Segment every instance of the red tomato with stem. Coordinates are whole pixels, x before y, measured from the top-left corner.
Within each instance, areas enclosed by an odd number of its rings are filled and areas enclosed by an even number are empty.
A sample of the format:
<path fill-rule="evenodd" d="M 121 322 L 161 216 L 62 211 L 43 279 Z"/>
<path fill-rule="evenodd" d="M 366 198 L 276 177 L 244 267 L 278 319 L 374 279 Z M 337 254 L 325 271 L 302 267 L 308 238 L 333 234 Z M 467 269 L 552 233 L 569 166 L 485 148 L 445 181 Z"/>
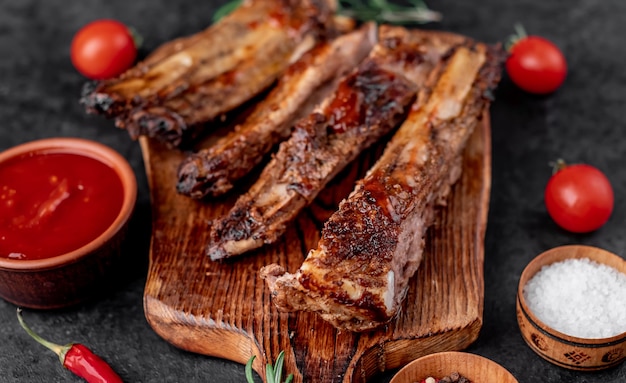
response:
<path fill-rule="evenodd" d="M 517 35 L 513 37 L 510 47 L 508 49 L 509 55 L 506 61 L 505 65 L 508 75 L 515 84 L 522 89 L 530 93 L 537 94 L 547 94 L 556 91 L 563 83 L 567 74 L 567 62 L 561 50 L 552 42 L 542 37 L 536 36 L 527 36 L 522 28 L 518 27 Z"/>
<path fill-rule="evenodd" d="M 576 233 L 587 233 L 597 230 L 607 222 L 613 210 L 614 204 L 614 195 L 612 187 L 607 177 L 598 168 L 585 164 L 566 165 L 563 161 L 558 161 L 557 170 L 550 179 L 546 187 L 544 197 L 547 210 L 552 219 L 563 229 Z"/>
<path fill-rule="evenodd" d="M 90 79 L 101 80 L 116 77 L 132 66 L 137 56 L 137 45 L 133 34 L 129 28 L 120 22 L 108 19 L 94 21 L 86 25 L 75 34 L 71 44 L 71 60 L 76 69 L 82 74 Z"/>

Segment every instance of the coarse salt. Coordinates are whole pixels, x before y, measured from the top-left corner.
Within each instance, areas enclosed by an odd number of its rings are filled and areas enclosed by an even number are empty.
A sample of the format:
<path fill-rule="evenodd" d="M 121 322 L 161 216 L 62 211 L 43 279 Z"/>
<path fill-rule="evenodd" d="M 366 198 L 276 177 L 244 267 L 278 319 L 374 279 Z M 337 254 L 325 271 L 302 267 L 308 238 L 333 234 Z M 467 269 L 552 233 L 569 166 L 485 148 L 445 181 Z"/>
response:
<path fill-rule="evenodd" d="M 571 336 L 594 339 L 611 337 L 626 332 L 626 275 L 615 268 L 593 261 L 587 258 L 560 261 L 543 267 L 528 281 L 523 290 L 524 297 L 529 308 L 542 322 L 558 331 Z"/>

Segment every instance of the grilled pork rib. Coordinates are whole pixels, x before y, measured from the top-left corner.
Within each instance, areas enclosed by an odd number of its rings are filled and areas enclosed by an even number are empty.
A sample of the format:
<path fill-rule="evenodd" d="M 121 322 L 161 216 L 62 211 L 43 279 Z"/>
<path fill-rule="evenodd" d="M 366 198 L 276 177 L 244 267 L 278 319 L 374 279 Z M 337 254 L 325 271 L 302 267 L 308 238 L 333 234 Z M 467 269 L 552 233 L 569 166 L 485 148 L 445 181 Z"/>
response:
<path fill-rule="evenodd" d="M 333 83 L 359 64 L 376 43 L 377 31 L 375 24 L 368 23 L 356 31 L 349 33 L 329 42 L 322 42 L 289 67 L 266 98 L 258 103 L 249 117 L 231 133 L 210 147 L 188 156 L 179 167 L 177 188 L 180 193 L 196 198 L 202 198 L 208 195 L 217 196 L 230 190 L 234 182 L 243 177 L 261 162 L 264 157 L 277 144 L 288 137 L 295 122 L 310 113 L 314 106 L 334 89 Z"/>
<path fill-rule="evenodd" d="M 283 234 L 288 224 L 306 206 L 311 202 L 330 180 L 363 150 L 389 132 L 404 118 L 417 90 L 449 47 L 417 34 L 408 35 L 403 39 L 385 32 L 387 28 L 380 28 L 380 40 L 370 54 L 354 71 L 342 80 L 335 91 L 310 115 L 298 123 L 289 140 L 282 142 L 277 153 L 248 192 L 240 197 L 227 215 L 213 223 L 207 253 L 213 260 L 235 256 L 275 241 Z"/>
<path fill-rule="evenodd" d="M 116 118 L 116 125 L 127 130 L 133 139 L 141 135 L 156 137 L 172 146 L 177 146 L 197 136 L 202 130 L 205 123 L 237 107 L 269 87 L 293 60 L 312 47 L 316 38 L 325 33 L 332 23 L 334 0 L 250 0 L 245 2 L 232 13 L 198 34 L 166 43 L 141 62 L 118 78 L 86 86 L 81 100 L 88 112 Z"/>
<path fill-rule="evenodd" d="M 433 222 L 437 204 L 442 202 L 461 173 L 461 157 L 466 142 L 489 104 L 485 96 L 498 82 L 500 70 L 500 56 L 495 49 L 474 43 L 471 47 L 459 47 L 450 58 L 426 103 L 413 110 L 388 144 L 383 155 L 325 224 L 317 248 L 310 251 L 300 269 L 292 275 L 276 264 L 262 268 L 261 274 L 271 290 L 274 304 L 282 311 L 315 311 L 337 328 L 355 331 L 371 330 L 389 321 L 396 315 L 406 294 L 409 279 L 413 276 L 421 262 L 426 230 Z"/>

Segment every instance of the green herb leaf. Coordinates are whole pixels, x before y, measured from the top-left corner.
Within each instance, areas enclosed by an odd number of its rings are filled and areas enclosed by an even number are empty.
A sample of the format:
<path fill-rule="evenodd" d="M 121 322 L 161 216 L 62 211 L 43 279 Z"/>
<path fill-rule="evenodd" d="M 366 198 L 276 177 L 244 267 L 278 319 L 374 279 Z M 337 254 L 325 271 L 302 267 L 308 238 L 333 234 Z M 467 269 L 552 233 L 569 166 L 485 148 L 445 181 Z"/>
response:
<path fill-rule="evenodd" d="M 392 3 L 386 0 L 371 0 L 367 1 L 353 0 L 338 1 L 338 13 L 345 16 L 353 18 L 360 21 L 374 21 L 383 23 L 398 24 L 419 24 L 440 21 L 442 17 L 440 13 L 430 10 L 423 0 L 411 0 L 409 6 L 401 5 Z"/>
<path fill-rule="evenodd" d="M 281 382 L 282 380 L 282 376 L 284 360 L 284 351 L 281 351 L 278 356 L 276 361 L 274 370 L 275 374 L 275 382 Z"/>
<path fill-rule="evenodd" d="M 353 18 L 360 21 L 374 21 L 383 23 L 398 24 L 421 24 L 440 21 L 443 17 L 440 13 L 429 9 L 423 0 L 413 0 L 409 1 L 410 5 L 401 5 L 392 3 L 386 0 L 339 0 L 337 14 Z M 234 0 L 228 2 L 220 7 L 213 15 L 213 23 L 218 21 L 241 5 L 242 0 Z"/>
<path fill-rule="evenodd" d="M 233 0 L 235 1 L 230 1 L 219 8 L 217 9 L 212 18 L 213 23 L 217 22 L 218 21 L 225 16 L 229 14 L 242 4 L 242 0 Z"/>
<path fill-rule="evenodd" d="M 274 383 L 276 382 L 275 377 L 273 366 L 269 363 L 266 366 L 266 382 L 269 383 Z"/>
<path fill-rule="evenodd" d="M 246 379 L 248 383 L 254 383 L 254 381 L 252 373 L 252 368 L 253 360 L 254 362 L 256 356 L 254 355 L 252 356 L 251 356 L 247 363 L 245 367 L 245 373 Z"/>
<path fill-rule="evenodd" d="M 284 351 L 281 351 L 278 356 L 274 365 L 269 362 L 266 366 L 266 383 L 283 383 L 282 378 L 284 362 Z M 248 383 L 255 383 L 252 375 L 252 366 L 255 356 L 252 356 L 248 361 L 245 368 L 246 379 Z M 286 379 L 284 383 L 290 383 L 294 378 L 293 374 L 289 374 Z"/>

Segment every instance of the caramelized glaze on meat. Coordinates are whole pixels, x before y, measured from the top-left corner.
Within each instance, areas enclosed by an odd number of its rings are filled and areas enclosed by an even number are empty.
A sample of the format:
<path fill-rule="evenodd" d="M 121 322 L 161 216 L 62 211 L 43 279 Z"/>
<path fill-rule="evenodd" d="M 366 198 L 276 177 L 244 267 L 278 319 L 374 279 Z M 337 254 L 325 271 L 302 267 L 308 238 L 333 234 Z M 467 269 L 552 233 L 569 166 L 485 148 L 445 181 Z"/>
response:
<path fill-rule="evenodd" d="M 334 0 L 248 0 L 232 13 L 200 33 L 166 43 L 141 62 L 118 78 L 88 85 L 84 90 L 81 101 L 88 112 L 116 118 L 116 126 L 126 129 L 133 138 L 143 135 L 156 137 L 172 146 L 177 146 L 199 135 L 207 122 L 237 107 L 270 86 L 291 62 L 311 47 L 315 39 L 324 34 L 331 25 Z"/>
<path fill-rule="evenodd" d="M 292 275 L 277 265 L 270 265 L 261 270 L 271 290 L 274 302 L 281 311 L 314 311 L 338 328 L 354 331 L 367 331 L 385 324 L 397 314 L 408 287 L 408 281 L 415 273 L 421 261 L 426 231 L 433 221 L 437 204 L 442 203 L 461 173 L 461 156 L 467 140 L 490 102 L 485 96 L 498 83 L 502 56 L 498 49 L 472 43 L 457 47 L 446 62 L 431 94 L 424 97 L 428 101 L 416 103 L 407 119 L 386 147 L 384 154 L 325 224 L 317 248 L 310 251 L 302 266 Z"/>
<path fill-rule="evenodd" d="M 418 33 L 399 41 L 383 27 L 381 34 L 381 41 L 359 67 L 341 81 L 334 93 L 330 96 L 308 117 L 298 123 L 290 139 L 282 143 L 276 155 L 263 171 L 259 179 L 246 194 L 240 197 L 230 212 L 212 224 L 211 239 L 207 252 L 213 260 L 234 256 L 276 241 L 284 232 L 287 226 L 305 206 L 309 204 L 329 181 L 364 149 L 392 130 L 405 116 L 409 106 L 417 91 L 449 48 L 439 41 L 434 41 Z"/>
<path fill-rule="evenodd" d="M 328 42 L 322 42 L 289 67 L 266 98 L 258 103 L 249 117 L 232 132 L 212 146 L 187 157 L 179 167 L 177 188 L 180 193 L 196 198 L 203 198 L 208 195 L 217 196 L 230 190 L 235 182 L 247 174 L 262 161 L 265 155 L 281 141 L 288 138 L 296 121 L 310 113 L 315 105 L 333 90 L 341 77 L 360 63 L 376 42 L 377 30 L 374 24 L 368 23 L 356 31 L 346 34 Z"/>

